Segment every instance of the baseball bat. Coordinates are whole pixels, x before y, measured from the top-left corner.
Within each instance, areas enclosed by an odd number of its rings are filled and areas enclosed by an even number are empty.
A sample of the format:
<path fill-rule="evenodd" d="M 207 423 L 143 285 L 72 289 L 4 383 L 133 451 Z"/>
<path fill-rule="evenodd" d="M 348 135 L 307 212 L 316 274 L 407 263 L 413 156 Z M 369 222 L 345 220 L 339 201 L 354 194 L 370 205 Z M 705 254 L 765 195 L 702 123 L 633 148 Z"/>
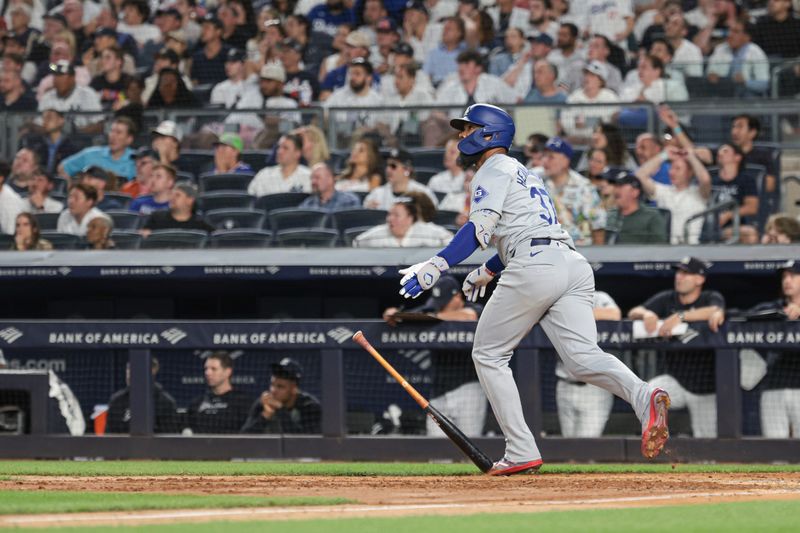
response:
<path fill-rule="evenodd" d="M 449 419 L 432 405 L 387 361 L 380 354 L 369 342 L 360 330 L 353 335 L 353 340 L 373 356 L 381 365 L 406 391 L 419 405 L 425 412 L 441 429 L 448 437 L 482 472 L 486 473 L 492 468 L 493 462 Z"/>

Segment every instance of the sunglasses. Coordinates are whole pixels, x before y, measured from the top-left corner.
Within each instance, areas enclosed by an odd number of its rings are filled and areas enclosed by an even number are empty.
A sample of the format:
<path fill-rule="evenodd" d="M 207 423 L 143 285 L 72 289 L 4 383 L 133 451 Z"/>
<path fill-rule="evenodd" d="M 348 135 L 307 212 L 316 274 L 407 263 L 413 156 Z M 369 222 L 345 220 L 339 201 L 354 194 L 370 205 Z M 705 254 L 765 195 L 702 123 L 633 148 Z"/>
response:
<path fill-rule="evenodd" d="M 387 162 L 387 167 L 390 168 L 394 169 L 399 167 L 402 166 L 400 163 L 396 162 L 389 162 L 388 164 Z"/>

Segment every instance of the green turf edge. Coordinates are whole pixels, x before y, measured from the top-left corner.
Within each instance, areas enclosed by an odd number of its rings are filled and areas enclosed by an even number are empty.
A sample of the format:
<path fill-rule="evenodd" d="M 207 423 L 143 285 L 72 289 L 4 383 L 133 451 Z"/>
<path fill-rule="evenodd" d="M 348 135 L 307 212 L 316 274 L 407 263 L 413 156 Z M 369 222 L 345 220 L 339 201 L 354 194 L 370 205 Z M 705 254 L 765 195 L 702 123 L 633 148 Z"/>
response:
<path fill-rule="evenodd" d="M 140 493 L 114 493 L 63 491 L 7 491 L 0 491 L 0 515 L 127 511 L 181 509 L 216 509 L 262 507 L 292 507 L 303 506 L 340 505 L 357 502 L 349 499 L 334 497 L 268 497 L 264 496 Z"/>
<path fill-rule="evenodd" d="M 587 531 L 616 533 L 665 531 L 731 533 L 744 531 L 797 532 L 797 517 L 800 513 L 800 500 L 788 501 L 766 501 L 619 509 L 601 509 L 570 511 L 551 511 L 536 513 L 485 514 L 451 516 L 418 516 L 375 518 L 341 518 L 326 520 L 313 520 L 226 522 L 108 527 L 80 527 L 81 530 L 163 533 L 228 533 L 233 530 L 239 533 L 268 531 L 272 533 L 354 533 L 384 531 L 395 533 L 440 533 L 444 531 L 457 531 L 461 533 L 498 533 L 526 531 L 552 531 L 562 533 L 583 533 Z M 27 529 L 27 531 L 45 531 L 45 529 Z M 59 529 L 75 531 L 72 527 Z"/>
<path fill-rule="evenodd" d="M 178 461 L 0 461 L 0 476 L 34 475 L 39 476 L 160 476 L 164 475 L 195 476 L 221 475 L 230 476 L 258 475 L 291 476 L 309 475 L 330 476 L 449 476 L 481 475 L 472 464 L 459 463 L 451 464 L 429 463 L 386 463 L 358 462 L 346 463 L 324 462 L 222 462 L 218 461 L 200 462 Z M 800 465 L 754 464 L 669 464 L 662 463 L 644 464 L 549 464 L 545 463 L 541 474 L 636 473 L 773 473 L 800 472 Z"/>

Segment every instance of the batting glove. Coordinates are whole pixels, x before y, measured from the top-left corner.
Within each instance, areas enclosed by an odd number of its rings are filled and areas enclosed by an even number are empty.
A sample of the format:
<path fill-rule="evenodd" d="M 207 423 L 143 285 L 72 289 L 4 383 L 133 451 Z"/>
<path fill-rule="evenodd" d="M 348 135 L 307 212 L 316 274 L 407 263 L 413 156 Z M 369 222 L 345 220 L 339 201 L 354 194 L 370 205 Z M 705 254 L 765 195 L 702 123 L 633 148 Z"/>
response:
<path fill-rule="evenodd" d="M 413 265 L 405 269 L 398 270 L 404 276 L 399 283 L 403 286 L 399 293 L 406 298 L 416 298 L 425 290 L 427 290 L 434 286 L 441 276 L 441 273 L 449 269 L 449 265 L 445 259 L 439 256 L 435 256 L 427 261 Z"/>
<path fill-rule="evenodd" d="M 496 274 L 487 269 L 486 265 L 484 264 L 479 267 L 468 274 L 462 286 L 462 291 L 469 302 L 476 302 L 480 298 L 484 296 L 486 291 L 486 287 L 494 278 Z"/>

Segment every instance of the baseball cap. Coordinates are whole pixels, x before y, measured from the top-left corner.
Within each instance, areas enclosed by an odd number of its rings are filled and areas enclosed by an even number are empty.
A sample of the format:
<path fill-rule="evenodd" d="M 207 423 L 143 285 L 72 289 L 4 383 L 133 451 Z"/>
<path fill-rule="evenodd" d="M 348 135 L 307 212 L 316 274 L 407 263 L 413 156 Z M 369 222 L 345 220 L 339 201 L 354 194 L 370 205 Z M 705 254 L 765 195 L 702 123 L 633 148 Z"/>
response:
<path fill-rule="evenodd" d="M 613 179 L 613 184 L 618 186 L 629 185 L 641 191 L 642 189 L 641 183 L 639 179 L 633 174 L 626 170 L 624 170 L 616 174 L 614 181 Z"/>
<path fill-rule="evenodd" d="M 453 297 L 461 291 L 461 285 L 453 276 L 445 275 L 440 278 L 438 282 L 431 290 L 431 294 L 427 301 L 418 309 L 421 311 L 430 311 L 439 312 Z"/>
<path fill-rule="evenodd" d="M 406 10 L 412 9 L 419 11 L 423 13 L 427 16 L 429 16 L 429 12 L 427 8 L 422 0 L 409 0 L 406 5 Z"/>
<path fill-rule="evenodd" d="M 783 273 L 781 272 L 788 271 L 795 274 L 800 274 L 800 261 L 790 260 L 781 264 L 778 268 L 778 272 Z"/>
<path fill-rule="evenodd" d="M 166 39 L 171 39 L 179 42 L 185 45 L 188 41 L 186 34 L 183 29 L 178 29 L 167 32 Z"/>
<path fill-rule="evenodd" d="M 179 182 L 175 184 L 174 188 L 184 193 L 188 196 L 195 199 L 198 195 L 198 189 L 196 185 L 189 181 L 184 181 Z"/>
<path fill-rule="evenodd" d="M 458 0 L 459 3 L 469 4 L 472 5 L 477 8 L 479 5 L 479 0 Z"/>
<path fill-rule="evenodd" d="M 684 257 L 681 261 L 672 265 L 672 268 L 676 270 L 681 270 L 688 273 L 695 274 L 706 275 L 706 270 L 712 265 L 696 257 Z"/>
<path fill-rule="evenodd" d="M 42 17 L 44 21 L 45 20 L 50 19 L 55 20 L 59 22 L 64 26 L 66 27 L 67 23 L 66 19 L 64 15 L 60 13 L 54 13 L 50 14 L 46 14 Z"/>
<path fill-rule="evenodd" d="M 277 363 L 273 363 L 271 366 L 272 375 L 277 378 L 288 379 L 297 382 L 302 378 L 303 368 L 294 358 L 285 357 Z"/>
<path fill-rule="evenodd" d="M 584 67 L 584 71 L 589 72 L 601 78 L 606 83 L 608 76 L 608 70 L 606 66 L 602 63 L 596 60 L 593 60 Z"/>
<path fill-rule="evenodd" d="M 296 40 L 291 38 L 287 38 L 281 41 L 280 46 L 283 49 L 288 49 L 293 50 L 298 53 L 302 54 L 303 48 L 302 44 Z"/>
<path fill-rule="evenodd" d="M 171 6 L 169 7 L 162 7 L 156 10 L 154 16 L 157 17 L 167 15 L 173 16 L 179 19 L 182 19 L 182 16 L 180 12 L 177 8 Z"/>
<path fill-rule="evenodd" d="M 371 44 L 371 40 L 369 36 L 365 33 L 357 30 L 352 32 L 347 36 L 345 40 L 345 44 L 352 47 L 357 47 L 370 48 Z"/>
<path fill-rule="evenodd" d="M 564 155 L 571 160 L 573 156 L 573 149 L 569 143 L 565 140 L 561 138 L 556 136 L 549 139 L 545 145 L 544 149 L 552 152 L 559 153 Z"/>
<path fill-rule="evenodd" d="M 106 182 L 110 181 L 111 177 L 107 171 L 101 167 L 96 165 L 92 165 L 84 168 L 80 173 L 85 177 L 90 177 L 100 179 Z"/>
<path fill-rule="evenodd" d="M 412 57 L 414 56 L 414 51 L 411 45 L 405 42 L 399 42 L 393 47 L 392 51 L 396 54 Z"/>
<path fill-rule="evenodd" d="M 279 63 L 269 63 L 264 65 L 261 69 L 260 74 L 260 78 L 263 79 L 272 80 L 282 82 L 286 82 L 286 75 L 284 67 Z"/>
<path fill-rule="evenodd" d="M 413 167 L 413 159 L 410 153 L 404 149 L 398 148 L 392 148 L 386 155 L 386 159 L 393 159 L 401 162 L 404 166 Z"/>
<path fill-rule="evenodd" d="M 350 66 L 360 66 L 366 69 L 369 74 L 373 74 L 373 67 L 371 63 L 367 60 L 363 58 L 358 57 L 350 60 Z"/>
<path fill-rule="evenodd" d="M 148 146 L 142 146 L 133 153 L 131 157 L 135 160 L 140 158 L 149 157 L 153 159 L 158 160 L 159 156 L 157 152 Z"/>
<path fill-rule="evenodd" d="M 75 70 L 74 66 L 69 60 L 60 60 L 54 63 L 50 63 L 49 68 L 50 72 L 56 75 L 75 75 Z"/>
<path fill-rule="evenodd" d="M 544 44 L 547 46 L 552 47 L 554 43 L 552 37 L 546 33 L 541 32 L 537 34 L 529 34 L 527 39 L 531 42 Z"/>
<path fill-rule="evenodd" d="M 228 51 L 225 62 L 244 62 L 246 55 L 244 51 L 237 49 L 233 48 Z"/>
<path fill-rule="evenodd" d="M 263 24 L 264 28 L 267 28 L 273 26 L 281 26 L 281 20 L 276 18 L 274 19 L 269 19 L 265 20 Z"/>
<path fill-rule="evenodd" d="M 159 50 L 155 55 L 155 59 L 162 59 L 160 58 L 166 59 L 170 61 L 170 63 L 175 64 L 179 63 L 180 59 L 177 53 L 173 50 L 169 48 L 164 47 Z"/>
<path fill-rule="evenodd" d="M 376 25 L 376 31 L 380 33 L 381 32 L 397 32 L 397 26 L 393 19 L 387 17 L 379 19 Z"/>
<path fill-rule="evenodd" d="M 208 13 L 201 19 L 201 23 L 210 23 L 216 25 L 219 29 L 223 29 L 223 25 L 220 19 L 213 13 Z"/>
<path fill-rule="evenodd" d="M 226 132 L 219 136 L 219 139 L 213 145 L 224 145 L 229 146 L 241 152 L 243 149 L 243 142 L 240 136 L 234 133 Z"/>
<path fill-rule="evenodd" d="M 105 36 L 116 38 L 118 37 L 118 33 L 115 29 L 108 27 L 98 27 L 95 31 L 93 35 L 94 38 Z"/>
<path fill-rule="evenodd" d="M 151 130 L 152 135 L 159 135 L 164 136 L 171 137 L 175 138 L 178 142 L 182 141 L 183 133 L 174 121 L 169 120 L 165 120 L 160 123 L 155 129 Z"/>

